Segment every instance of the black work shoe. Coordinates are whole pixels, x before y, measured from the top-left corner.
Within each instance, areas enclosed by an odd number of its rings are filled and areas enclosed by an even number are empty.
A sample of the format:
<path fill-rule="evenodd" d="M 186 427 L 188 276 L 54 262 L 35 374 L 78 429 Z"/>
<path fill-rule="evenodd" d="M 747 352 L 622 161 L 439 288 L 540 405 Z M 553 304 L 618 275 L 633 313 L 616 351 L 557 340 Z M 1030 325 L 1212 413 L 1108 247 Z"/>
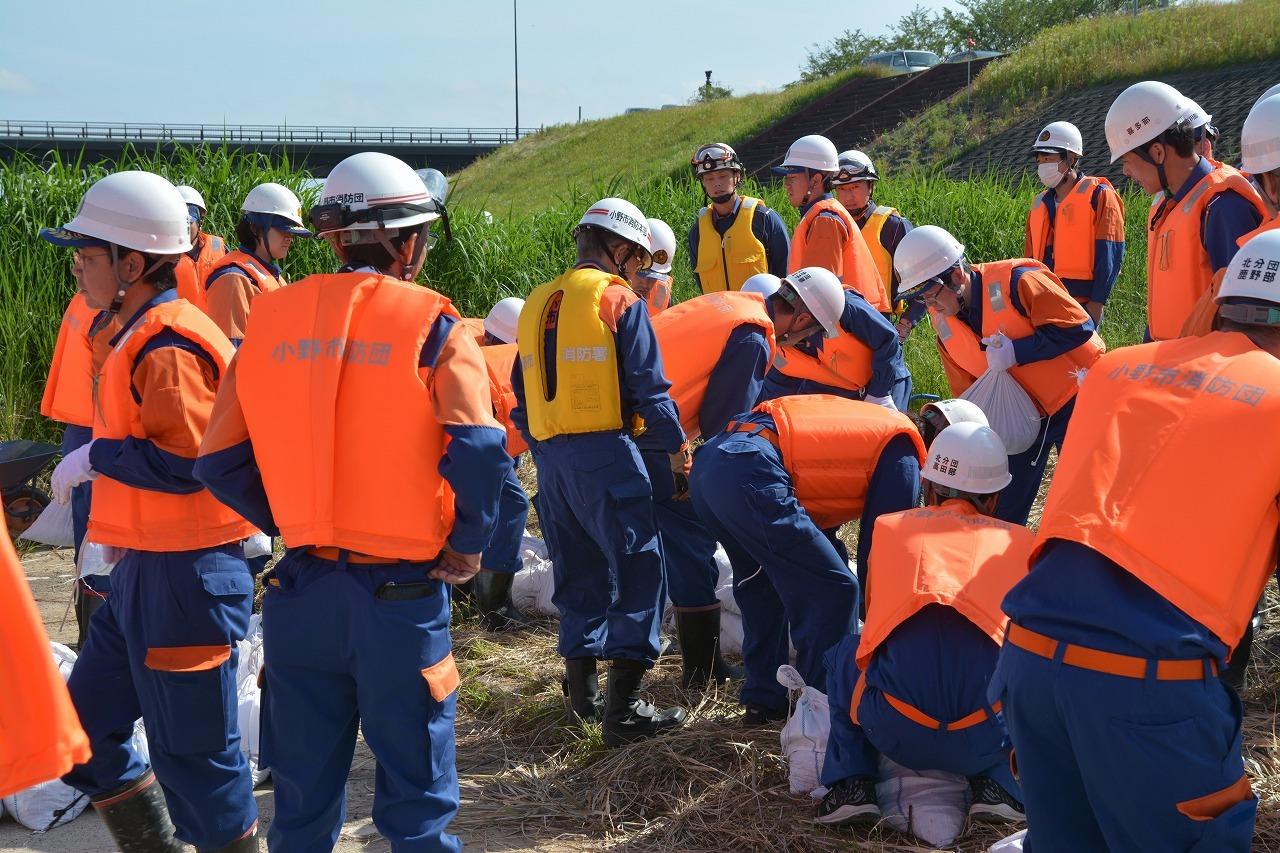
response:
<path fill-rule="evenodd" d="M 868 777 L 853 777 L 838 781 L 829 790 L 816 810 L 815 822 L 827 825 L 873 825 L 881 819 L 881 812 L 877 802 L 874 780 Z"/>
<path fill-rule="evenodd" d="M 570 658 L 565 660 L 565 675 L 562 680 L 562 690 L 568 703 L 568 721 L 571 725 L 583 722 L 599 722 L 602 718 L 605 698 L 598 690 L 597 658 Z"/>
<path fill-rule="evenodd" d="M 1014 821 L 1025 821 L 1026 817 L 1023 804 L 1006 791 L 1002 786 L 990 777 L 979 776 L 969 778 L 971 793 L 971 804 L 969 810 L 969 818 L 975 821 L 987 823 L 996 823 Z"/>
<path fill-rule="evenodd" d="M 748 704 L 744 706 L 743 727 L 759 727 L 785 720 L 788 713 L 786 709 L 773 709 L 758 705 Z"/>
<path fill-rule="evenodd" d="M 606 746 L 614 747 L 653 737 L 667 730 L 683 725 L 687 716 L 685 709 L 679 707 L 660 710 L 639 697 L 639 687 L 647 668 L 644 663 L 614 660 L 608 670 L 608 682 L 603 725 L 603 738 Z"/>
<path fill-rule="evenodd" d="M 721 610 L 718 606 L 708 610 L 686 611 L 677 610 L 675 614 L 683 668 L 680 686 L 685 688 L 706 686 L 710 681 L 722 682 L 744 678 L 743 670 L 724 661 L 720 653 L 720 632 Z"/>

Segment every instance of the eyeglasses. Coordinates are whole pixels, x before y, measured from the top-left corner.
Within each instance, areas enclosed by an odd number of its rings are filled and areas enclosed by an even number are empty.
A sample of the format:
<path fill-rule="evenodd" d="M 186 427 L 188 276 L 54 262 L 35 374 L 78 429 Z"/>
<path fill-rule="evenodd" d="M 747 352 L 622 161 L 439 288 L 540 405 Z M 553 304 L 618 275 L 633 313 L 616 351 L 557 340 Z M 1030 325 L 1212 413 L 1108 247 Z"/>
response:
<path fill-rule="evenodd" d="M 86 262 L 98 258 L 106 258 L 110 256 L 110 252 L 105 249 L 89 255 L 87 247 L 77 247 L 73 253 L 73 257 L 76 262 Z"/>

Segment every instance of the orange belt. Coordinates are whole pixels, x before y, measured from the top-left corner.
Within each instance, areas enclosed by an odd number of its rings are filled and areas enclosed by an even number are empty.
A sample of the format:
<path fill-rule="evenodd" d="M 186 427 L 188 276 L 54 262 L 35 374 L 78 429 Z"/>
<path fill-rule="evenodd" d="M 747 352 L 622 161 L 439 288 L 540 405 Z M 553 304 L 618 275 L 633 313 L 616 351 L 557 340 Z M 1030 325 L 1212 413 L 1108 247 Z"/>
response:
<path fill-rule="evenodd" d="M 731 433 L 745 433 L 753 435 L 757 435 L 768 441 L 776 447 L 779 447 L 779 439 L 776 431 L 768 428 L 761 424 L 755 423 L 746 423 L 733 420 L 726 425 L 725 431 Z"/>
<path fill-rule="evenodd" d="M 1001 711 L 1002 704 L 998 701 L 989 708 L 981 708 L 961 718 L 951 722 L 940 721 L 908 703 L 881 690 L 881 694 L 889 704 L 900 714 L 920 726 L 937 731 L 956 731 L 966 729 L 984 722 Z M 860 675 L 853 694 L 850 711 L 852 720 L 857 723 L 857 710 L 866 687 L 866 676 L 865 671 Z"/>
<path fill-rule="evenodd" d="M 396 558 L 389 558 L 362 554 L 357 552 L 345 551 L 347 562 L 355 564 L 395 564 L 402 561 Z M 312 547 L 307 549 L 307 553 L 318 558 L 337 562 L 345 550 L 330 546 L 323 547 Z"/>
<path fill-rule="evenodd" d="M 1051 660 L 1056 659 L 1060 644 L 1066 646 L 1061 658 L 1063 663 L 1079 668 L 1135 679 L 1145 679 L 1149 666 L 1153 661 L 1149 659 L 1112 653 L 1075 645 L 1061 643 L 1011 622 L 1006 635 L 1006 642 L 1021 649 Z M 1206 659 L 1186 659 L 1182 660 L 1154 660 L 1157 680 L 1187 681 L 1205 679 Z M 1218 674 L 1216 662 L 1208 659 L 1208 670 L 1214 677 Z"/>

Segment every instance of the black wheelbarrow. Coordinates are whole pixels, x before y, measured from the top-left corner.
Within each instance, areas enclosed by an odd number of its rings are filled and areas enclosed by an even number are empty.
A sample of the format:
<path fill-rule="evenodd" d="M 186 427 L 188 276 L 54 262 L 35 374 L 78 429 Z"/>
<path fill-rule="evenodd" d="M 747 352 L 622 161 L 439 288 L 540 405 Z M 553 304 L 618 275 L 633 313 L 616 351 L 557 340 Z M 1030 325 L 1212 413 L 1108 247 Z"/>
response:
<path fill-rule="evenodd" d="M 29 528 L 50 501 L 50 496 L 35 485 L 34 481 L 60 453 L 60 447 L 51 444 L 26 440 L 0 441 L 0 503 L 3 507 L 5 522 L 12 539 Z"/>

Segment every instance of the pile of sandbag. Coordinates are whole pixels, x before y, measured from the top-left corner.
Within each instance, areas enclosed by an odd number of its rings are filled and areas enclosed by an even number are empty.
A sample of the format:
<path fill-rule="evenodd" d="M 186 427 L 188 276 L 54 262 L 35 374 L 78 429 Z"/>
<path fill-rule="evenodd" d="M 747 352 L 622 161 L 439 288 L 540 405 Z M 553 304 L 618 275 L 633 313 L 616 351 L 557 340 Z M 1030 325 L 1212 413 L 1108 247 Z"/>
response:
<path fill-rule="evenodd" d="M 916 771 L 900 766 L 882 755 L 879 764 L 880 781 L 876 784 L 877 798 L 884 821 L 900 832 L 909 832 L 934 847 L 949 847 L 962 832 L 966 820 L 970 788 L 966 776 L 936 770 Z"/>
<path fill-rule="evenodd" d="M 776 674 L 777 681 L 787 688 L 791 712 L 781 731 L 781 748 L 788 765 L 790 794 L 809 793 L 821 797 L 826 789 L 819 786 L 827 743 L 830 735 L 830 716 L 828 699 L 825 693 L 805 683 L 799 672 L 791 665 L 781 665 Z"/>
<path fill-rule="evenodd" d="M 269 768 L 260 766 L 260 729 L 261 689 L 258 684 L 258 676 L 263 664 L 263 634 L 260 614 L 252 614 L 246 637 L 238 643 L 237 688 L 238 706 L 238 721 L 241 738 L 240 747 L 248 762 L 255 787 L 270 776 Z"/>

